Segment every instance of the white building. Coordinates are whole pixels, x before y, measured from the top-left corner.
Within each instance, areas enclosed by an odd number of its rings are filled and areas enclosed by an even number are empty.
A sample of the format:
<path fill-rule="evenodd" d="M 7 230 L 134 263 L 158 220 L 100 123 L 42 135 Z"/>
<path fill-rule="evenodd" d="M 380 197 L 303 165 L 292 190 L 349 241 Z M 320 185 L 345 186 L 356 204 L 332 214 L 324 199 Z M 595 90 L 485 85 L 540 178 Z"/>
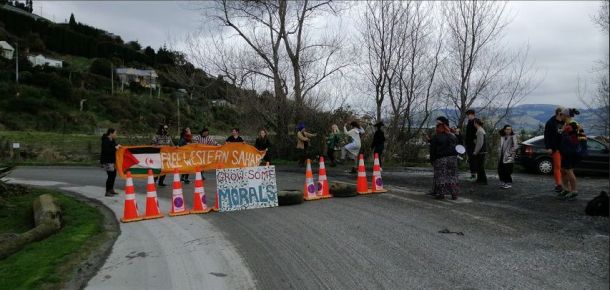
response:
<path fill-rule="evenodd" d="M 13 59 L 14 49 L 10 44 L 5 41 L 0 41 L 0 53 L 2 56 L 3 57 L 10 60 Z"/>
<path fill-rule="evenodd" d="M 155 70 L 143 70 L 132 68 L 117 68 L 116 73 L 122 85 L 128 85 L 132 82 L 139 83 L 142 87 L 151 88 L 157 88 L 157 80 L 158 76 Z"/>
<path fill-rule="evenodd" d="M 35 56 L 34 55 L 30 55 L 26 58 L 31 62 L 33 66 L 42 66 L 47 65 L 53 67 L 62 68 L 63 64 L 64 63 L 60 60 L 52 59 L 53 58 L 48 58 L 40 54 Z"/>

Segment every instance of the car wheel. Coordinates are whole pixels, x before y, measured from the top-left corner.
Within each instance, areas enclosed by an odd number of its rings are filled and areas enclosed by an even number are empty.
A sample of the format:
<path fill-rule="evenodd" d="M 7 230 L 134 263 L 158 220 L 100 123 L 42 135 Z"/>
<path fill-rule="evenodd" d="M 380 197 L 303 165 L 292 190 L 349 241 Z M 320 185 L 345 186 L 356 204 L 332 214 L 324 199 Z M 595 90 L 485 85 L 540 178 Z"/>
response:
<path fill-rule="evenodd" d="M 542 158 L 537 161 L 536 168 L 537 172 L 543 174 L 551 174 L 553 171 L 553 164 L 551 160 L 551 159 L 546 158 Z"/>

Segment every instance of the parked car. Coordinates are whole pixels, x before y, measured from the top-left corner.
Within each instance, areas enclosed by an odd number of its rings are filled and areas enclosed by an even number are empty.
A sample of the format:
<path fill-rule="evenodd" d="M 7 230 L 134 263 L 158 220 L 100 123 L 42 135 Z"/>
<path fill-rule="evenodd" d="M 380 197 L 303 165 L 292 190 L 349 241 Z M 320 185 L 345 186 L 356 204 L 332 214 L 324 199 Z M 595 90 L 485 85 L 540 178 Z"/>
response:
<path fill-rule="evenodd" d="M 546 151 L 544 143 L 544 136 L 536 136 L 519 144 L 516 154 L 517 163 L 526 168 L 542 174 L 551 174 L 553 171 L 553 165 L 551 157 Z M 577 171 L 584 172 L 609 173 L 609 150 L 608 145 L 597 140 L 592 137 L 588 137 L 587 145 L 589 154 L 579 163 L 575 169 Z"/>

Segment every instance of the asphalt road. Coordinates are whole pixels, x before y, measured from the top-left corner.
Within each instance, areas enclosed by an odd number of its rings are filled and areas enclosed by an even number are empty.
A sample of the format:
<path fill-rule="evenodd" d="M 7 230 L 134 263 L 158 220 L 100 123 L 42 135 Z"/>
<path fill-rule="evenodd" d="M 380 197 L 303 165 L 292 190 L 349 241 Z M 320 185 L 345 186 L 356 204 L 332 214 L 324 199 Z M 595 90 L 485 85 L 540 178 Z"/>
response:
<path fill-rule="evenodd" d="M 528 288 L 545 289 L 609 289 L 608 219 L 584 216 L 584 204 L 601 190 L 608 188 L 608 178 L 583 179 L 578 200 L 571 202 L 554 200 L 549 177 L 516 174 L 514 189 L 505 192 L 493 185 L 496 180 L 491 176 L 489 186 L 478 186 L 464 182 L 462 186 L 462 197 L 457 201 L 435 201 L 424 195 L 431 182 L 431 173 L 427 170 L 407 170 L 398 172 L 383 171 L 384 183 L 393 189 L 386 194 L 314 201 L 294 206 L 162 219 L 121 225 L 122 233 L 107 263 L 89 284 L 89 288 L 107 288 L 188 289 L 239 289 L 248 288 L 271 289 L 437 289 L 441 288 L 474 289 Z M 62 168 L 28 167 L 16 170 L 12 175 L 15 181 L 62 188 L 98 198 L 113 206 L 120 216 L 121 198 L 106 198 L 102 196 L 105 172 L 94 168 Z M 303 180 L 302 169 L 287 167 L 278 169 L 278 186 L 282 189 L 301 189 Z M 355 177 L 333 168 L 328 170 L 330 180 L 354 181 Z M 170 188 L 159 190 L 163 209 L 167 209 L 167 200 L 171 194 Z M 213 174 L 207 174 L 206 192 L 214 192 Z M 157 283 L 144 283 L 143 278 L 153 272 Z M 186 200 L 191 201 L 192 184 L 185 186 Z M 137 192 L 143 192 L 144 183 L 136 181 Z M 139 205 L 143 205 L 144 194 L 138 194 Z M 62 184 L 42 183 L 38 181 L 64 182 Z M 122 186 L 122 180 L 117 180 L 117 187 Z M 454 233 L 439 233 L 446 229 Z M 147 257 L 137 257 L 143 251 Z M 128 263 L 138 261 L 137 267 Z M 211 195 L 207 203 L 214 203 Z"/>

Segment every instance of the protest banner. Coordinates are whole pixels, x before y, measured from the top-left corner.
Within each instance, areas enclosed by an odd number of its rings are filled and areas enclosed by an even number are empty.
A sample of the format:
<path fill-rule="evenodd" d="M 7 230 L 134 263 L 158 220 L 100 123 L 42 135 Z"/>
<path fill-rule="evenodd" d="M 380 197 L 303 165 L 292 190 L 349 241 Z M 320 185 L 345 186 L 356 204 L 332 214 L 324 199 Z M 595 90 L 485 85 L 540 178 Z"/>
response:
<path fill-rule="evenodd" d="M 278 201 L 275 166 L 260 166 L 258 167 L 237 168 L 229 169 L 217 169 L 216 176 L 218 195 L 218 206 L 220 212 L 249 209 L 271 207 L 278 207 Z"/>
<path fill-rule="evenodd" d="M 134 178 L 146 178 L 148 169 L 151 169 L 155 175 L 173 173 L 176 168 L 179 173 L 192 173 L 205 170 L 216 170 L 221 163 L 224 168 L 238 168 L 258 166 L 261 159 L 265 156 L 265 151 L 259 151 L 254 146 L 243 143 L 228 143 L 220 146 L 216 146 L 199 144 L 191 144 L 180 147 L 166 146 L 128 146 L 120 147 L 116 153 L 116 168 L 120 177 L 125 178 L 125 174 L 129 170 Z"/>

